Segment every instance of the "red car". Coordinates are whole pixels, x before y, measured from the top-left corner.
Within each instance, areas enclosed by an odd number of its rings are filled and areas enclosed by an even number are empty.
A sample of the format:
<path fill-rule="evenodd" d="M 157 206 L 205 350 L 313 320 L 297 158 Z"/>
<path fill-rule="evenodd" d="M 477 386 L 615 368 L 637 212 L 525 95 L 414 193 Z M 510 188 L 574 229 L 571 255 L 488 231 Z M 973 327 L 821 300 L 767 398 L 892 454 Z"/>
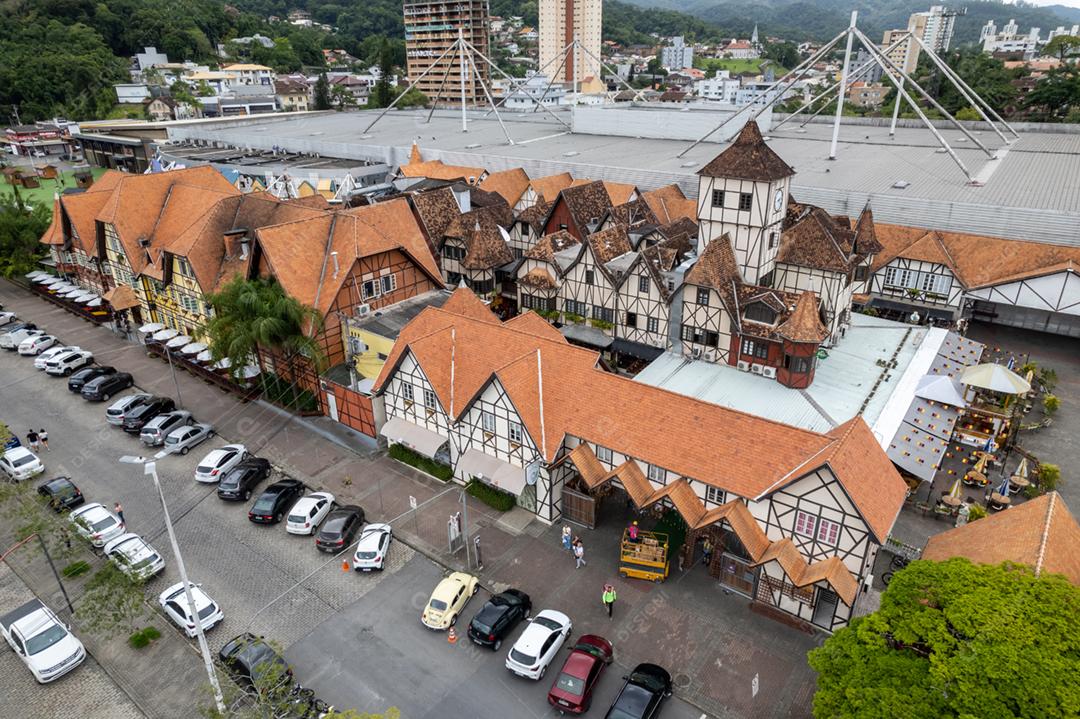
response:
<path fill-rule="evenodd" d="M 606 666 L 613 662 L 613 646 L 605 639 L 596 635 L 582 635 L 571 651 L 550 690 L 548 696 L 548 702 L 562 712 L 581 714 L 589 709 L 593 692 Z"/>

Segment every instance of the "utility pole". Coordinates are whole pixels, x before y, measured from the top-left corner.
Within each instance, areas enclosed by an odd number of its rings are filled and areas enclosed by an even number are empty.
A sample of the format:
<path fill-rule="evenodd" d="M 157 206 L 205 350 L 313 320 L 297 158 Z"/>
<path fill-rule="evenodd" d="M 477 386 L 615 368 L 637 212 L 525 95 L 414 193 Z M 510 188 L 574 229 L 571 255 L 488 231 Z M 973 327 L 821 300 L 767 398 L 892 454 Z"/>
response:
<path fill-rule="evenodd" d="M 130 464 L 143 464 L 144 473 L 151 476 L 160 499 L 167 531 L 188 605 L 188 610 L 194 622 L 199 647 L 204 661 L 204 665 L 211 685 L 218 713 L 223 716 L 226 711 L 223 695 L 214 667 L 213 662 L 202 625 L 191 590 L 191 586 L 176 537 L 156 469 L 156 462 L 150 461 L 143 457 L 122 456 L 120 462 Z"/>

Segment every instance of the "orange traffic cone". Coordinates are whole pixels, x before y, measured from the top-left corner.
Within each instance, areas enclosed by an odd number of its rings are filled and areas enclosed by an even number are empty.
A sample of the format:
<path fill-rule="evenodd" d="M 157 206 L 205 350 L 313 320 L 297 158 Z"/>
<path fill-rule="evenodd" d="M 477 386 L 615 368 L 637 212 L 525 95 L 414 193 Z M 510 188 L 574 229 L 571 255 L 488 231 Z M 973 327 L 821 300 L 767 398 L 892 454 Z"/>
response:
<path fill-rule="evenodd" d="M 342 564 L 342 571 L 345 572 L 349 572 L 350 568 L 349 563 L 347 559 L 343 559 Z"/>
<path fill-rule="evenodd" d="M 449 643 L 454 644 L 457 640 L 457 636 L 454 628 L 450 627 L 447 635 L 447 639 Z"/>

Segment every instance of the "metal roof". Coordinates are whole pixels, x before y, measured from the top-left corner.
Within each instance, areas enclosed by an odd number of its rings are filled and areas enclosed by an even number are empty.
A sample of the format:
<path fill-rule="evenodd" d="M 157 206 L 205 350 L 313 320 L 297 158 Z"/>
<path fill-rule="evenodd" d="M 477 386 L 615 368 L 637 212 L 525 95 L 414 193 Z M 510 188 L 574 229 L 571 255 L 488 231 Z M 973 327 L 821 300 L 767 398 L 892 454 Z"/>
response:
<path fill-rule="evenodd" d="M 878 221 L 952 231 L 1080 245 L 1075 229 L 1080 217 L 1080 135 L 1061 132 L 1028 132 L 990 161 L 955 129 L 940 130 L 982 185 L 972 187 L 926 129 L 900 127 L 890 139 L 887 126 L 843 125 L 837 159 L 828 160 L 831 125 L 812 123 L 801 129 L 793 123 L 774 133 L 764 133 L 771 147 L 796 170 L 791 191 L 798 200 L 819 205 L 836 214 L 857 215 L 869 198 Z M 265 149 L 275 146 L 341 158 L 365 159 L 394 166 L 407 162 L 413 141 L 417 142 L 425 160 L 439 159 L 449 164 L 481 166 L 493 172 L 522 166 L 532 178 L 567 171 L 578 177 L 626 183 L 650 190 L 676 181 L 691 198 L 697 194 L 697 170 L 720 153 L 725 145 L 706 141 L 679 158 L 689 144 L 686 140 L 651 137 L 663 112 L 679 117 L 679 109 L 639 108 L 642 136 L 599 134 L 592 116 L 606 108 L 575 108 L 574 113 L 592 113 L 588 125 L 594 134 L 572 133 L 546 115 L 501 113 L 515 144 L 508 144 L 495 117 L 472 111 L 467 133 L 462 132 L 459 112 L 438 110 L 427 124 L 425 110 L 396 111 L 362 135 L 374 116 L 373 111 L 289 117 L 250 117 L 204 125 L 169 125 L 169 138 L 197 138 Z M 628 133 L 621 125 L 626 113 L 612 114 L 611 132 Z M 989 131 L 975 133 L 993 149 L 998 138 Z M 893 187 L 899 180 L 908 183 L 904 189 Z"/>

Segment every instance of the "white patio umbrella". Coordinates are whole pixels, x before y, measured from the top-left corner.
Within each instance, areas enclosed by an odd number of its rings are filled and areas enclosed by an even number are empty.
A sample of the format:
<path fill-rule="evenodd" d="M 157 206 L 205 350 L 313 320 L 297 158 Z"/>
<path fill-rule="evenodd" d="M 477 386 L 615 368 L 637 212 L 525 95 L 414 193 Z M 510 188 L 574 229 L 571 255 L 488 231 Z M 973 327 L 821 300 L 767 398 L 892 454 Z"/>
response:
<path fill-rule="evenodd" d="M 221 360 L 217 362 L 213 365 L 213 368 L 218 370 L 225 369 L 229 369 L 232 365 L 230 358 L 226 357 Z"/>
<path fill-rule="evenodd" d="M 249 379 L 259 375 L 261 371 L 259 367 L 254 365 L 249 365 L 242 368 L 239 373 L 239 376 L 244 379 Z"/>
<path fill-rule="evenodd" d="M 54 289 L 59 287 L 68 285 L 65 279 L 59 278 L 53 278 L 44 282 L 45 286 Z"/>
<path fill-rule="evenodd" d="M 87 307 L 93 308 L 100 307 L 103 301 L 101 297 L 96 297 L 87 303 Z"/>
<path fill-rule="evenodd" d="M 166 341 L 175 337 L 180 333 L 176 330 L 171 328 L 166 328 L 156 332 L 153 336 L 153 339 L 160 342 Z"/>
<path fill-rule="evenodd" d="M 209 362 L 212 358 L 211 352 L 207 349 L 207 350 L 200 351 L 196 357 L 196 361 L 206 363 L 204 362 Z"/>
<path fill-rule="evenodd" d="M 39 271 L 33 271 L 25 274 L 24 277 L 33 281 L 39 277 L 43 272 Z"/>
<path fill-rule="evenodd" d="M 166 343 L 166 347 L 172 349 L 178 349 L 188 344 L 192 341 L 192 338 L 185 335 L 179 335 L 171 339 Z"/>
<path fill-rule="evenodd" d="M 153 333 L 158 331 L 164 329 L 164 325 L 160 323 L 153 322 L 151 323 L 145 324 L 139 328 L 139 332 L 148 333 Z"/>
<path fill-rule="evenodd" d="M 68 290 L 60 294 L 67 298 L 73 298 L 83 293 L 83 289 L 76 287 Z"/>
<path fill-rule="evenodd" d="M 206 349 L 206 345 L 204 343 L 196 342 L 191 342 L 180 349 L 181 353 L 187 355 L 195 355 Z"/>
<path fill-rule="evenodd" d="M 44 272 L 39 272 L 33 280 L 34 282 L 43 284 L 59 279 L 54 275 Z"/>
<path fill-rule="evenodd" d="M 1031 390 L 1031 384 L 1021 376 L 1002 365 L 991 363 L 970 366 L 962 371 L 957 379 L 961 384 L 1009 394 L 1023 394 Z"/>
<path fill-rule="evenodd" d="M 95 297 L 94 293 L 82 291 L 72 297 L 77 302 L 83 303 L 87 302 Z"/>

